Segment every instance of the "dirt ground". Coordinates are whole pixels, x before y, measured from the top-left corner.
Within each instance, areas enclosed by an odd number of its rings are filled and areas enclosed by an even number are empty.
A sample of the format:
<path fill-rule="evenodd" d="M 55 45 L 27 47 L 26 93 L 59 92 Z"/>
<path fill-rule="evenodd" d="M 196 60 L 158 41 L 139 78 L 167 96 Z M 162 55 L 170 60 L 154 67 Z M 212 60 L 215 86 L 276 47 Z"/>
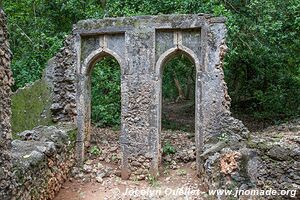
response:
<path fill-rule="evenodd" d="M 163 102 L 162 111 L 162 127 L 166 129 L 179 130 L 183 130 L 189 132 L 194 132 L 195 126 L 195 106 L 194 101 L 190 100 L 181 100 L 183 101 L 175 102 L 169 102 L 167 101 Z"/>
<path fill-rule="evenodd" d="M 162 136 L 162 142 L 163 146 L 168 145 L 169 151 L 163 154 L 163 165 L 160 170 L 161 176 L 156 180 L 152 177 L 146 177 L 147 180 L 121 180 L 120 175 L 121 154 L 119 146 L 119 132 L 111 129 L 93 128 L 92 142 L 87 154 L 87 159 L 82 169 L 74 168 L 71 173 L 71 178 L 65 183 L 54 200 L 76 200 L 131 199 L 201 199 L 205 194 L 205 187 L 196 175 L 195 154 L 195 148 L 194 139 L 190 133 L 179 131 L 163 131 Z M 171 153 L 170 148 L 176 152 Z"/>
<path fill-rule="evenodd" d="M 104 178 L 103 182 L 99 183 L 96 181 L 87 182 L 80 180 L 70 180 L 65 183 L 55 200 L 82 200 L 127 199 L 197 199 L 201 199 L 204 195 L 204 191 L 201 184 L 196 176 L 195 171 L 190 169 L 189 166 L 182 166 L 177 170 L 171 170 L 169 175 L 160 177 L 155 184 L 148 181 L 124 181 L 117 177 L 112 177 Z M 182 175 L 180 170 L 184 171 L 187 173 Z M 189 194 L 188 190 L 192 191 Z M 179 191 L 180 189 L 184 192 Z"/>

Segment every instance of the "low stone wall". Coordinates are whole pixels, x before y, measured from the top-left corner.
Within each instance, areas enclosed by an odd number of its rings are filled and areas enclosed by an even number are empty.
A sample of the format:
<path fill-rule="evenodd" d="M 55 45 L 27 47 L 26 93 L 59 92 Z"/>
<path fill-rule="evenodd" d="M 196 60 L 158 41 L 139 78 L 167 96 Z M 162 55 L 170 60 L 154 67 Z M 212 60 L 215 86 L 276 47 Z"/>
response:
<path fill-rule="evenodd" d="M 128 159 L 129 165 L 130 175 L 129 173 L 130 180 L 144 180 L 150 173 L 151 157 L 146 155 L 147 156 L 140 155 L 142 156 L 132 157 Z"/>
<path fill-rule="evenodd" d="M 16 176 L 16 180 L 17 184 L 13 198 L 25 200 L 30 199 L 42 200 L 43 199 L 53 199 L 63 183 L 66 179 L 71 168 L 75 163 L 74 154 L 74 145 L 76 130 L 72 124 L 62 124 L 55 126 L 40 126 L 29 131 L 25 131 L 19 134 L 20 139 L 12 141 L 12 148 L 13 170 Z"/>

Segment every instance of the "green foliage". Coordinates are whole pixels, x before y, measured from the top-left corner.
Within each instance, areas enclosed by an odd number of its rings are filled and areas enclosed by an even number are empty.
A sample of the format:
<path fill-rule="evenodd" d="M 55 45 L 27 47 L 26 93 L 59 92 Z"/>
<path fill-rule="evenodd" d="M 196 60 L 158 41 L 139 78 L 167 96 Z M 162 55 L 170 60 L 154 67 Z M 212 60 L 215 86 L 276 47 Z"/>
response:
<path fill-rule="evenodd" d="M 221 133 L 218 137 L 219 141 L 222 141 L 227 142 L 229 139 L 229 137 L 227 133 Z"/>
<path fill-rule="evenodd" d="M 209 0 L 205 1 L 191 0 L 144 1 L 140 0 L 126 0 L 124 1 L 109 1 L 107 6 L 109 15 L 114 17 L 119 16 L 127 16 L 149 14 L 192 13 L 211 13 L 215 15 L 222 15 L 227 17 L 228 36 L 227 41 L 230 50 L 225 59 L 225 72 L 230 94 L 233 100 L 232 104 L 235 111 L 249 114 L 259 118 L 273 118 L 275 119 L 300 115 L 300 65 L 299 67 L 300 60 L 299 51 L 300 47 L 299 26 L 300 22 L 299 18 L 300 0 L 291 0 L 285 1 L 273 0 L 261 1 L 257 0 L 251 1 L 225 1 Z M 173 92 L 174 91 L 170 91 L 170 96 Z"/>
<path fill-rule="evenodd" d="M 70 149 L 71 149 L 75 146 L 76 142 L 77 134 L 77 129 L 72 130 L 68 131 L 68 137 L 71 143 L 70 144 Z"/>
<path fill-rule="evenodd" d="M 106 57 L 101 61 L 94 66 L 92 73 L 91 83 L 92 85 L 91 91 L 92 95 L 92 120 L 94 124 L 101 127 L 110 126 L 120 126 L 121 100 L 121 74 L 120 67 L 117 61 L 111 57 Z"/>
<path fill-rule="evenodd" d="M 300 114 L 300 92 L 299 88 L 300 84 L 300 61 L 299 52 L 300 46 L 299 23 L 299 18 L 300 0 L 278 1 L 259 1 L 257 0 L 246 3 L 232 5 L 239 10 L 235 10 L 234 17 L 238 32 L 229 32 L 230 44 L 231 51 L 226 60 L 226 75 L 230 93 L 233 100 L 233 106 L 237 111 L 252 114 L 259 118 L 281 118 Z"/>
<path fill-rule="evenodd" d="M 158 178 L 152 175 L 150 173 L 147 178 L 147 180 L 150 186 L 153 187 L 159 187 L 160 186 L 158 180 L 156 179 Z"/>
<path fill-rule="evenodd" d="M 172 59 L 167 63 L 165 65 L 163 70 L 162 89 L 163 95 L 163 99 L 169 101 L 175 101 L 178 96 L 178 91 L 175 85 L 174 79 L 175 75 L 178 80 L 182 88 L 185 95 L 188 99 L 190 99 L 194 100 L 195 82 L 195 68 L 193 63 L 187 57 L 183 55 L 180 55 Z"/>
<path fill-rule="evenodd" d="M 10 34 L 10 43 L 14 58 L 12 62 L 12 68 L 15 81 L 14 90 L 25 85 L 26 83 L 33 82 L 41 77 L 46 63 L 58 50 L 62 46 L 62 42 L 65 36 L 71 31 L 72 25 L 81 19 L 92 17 L 103 17 L 102 6 L 97 0 L 84 1 L 82 0 L 70 0 L 66 1 L 62 0 L 56 0 L 52 1 L 48 0 L 29 0 L 21 1 L 7 0 L 3 2 L 3 6 L 8 17 L 8 26 Z"/>
<path fill-rule="evenodd" d="M 162 118 L 162 125 L 163 129 L 168 130 L 180 130 L 186 132 L 190 132 L 190 133 L 194 132 L 194 127 L 189 124 L 194 123 L 192 122 L 188 124 L 184 124 L 184 122 L 175 121 L 171 119 L 167 119 L 166 116 L 163 115 Z M 180 117 L 178 113 L 176 113 L 176 116 Z M 194 116 L 194 114 L 192 113 L 190 114 Z M 194 119 L 193 120 L 194 122 Z"/>
<path fill-rule="evenodd" d="M 171 154 L 175 154 L 176 152 L 175 148 L 168 142 L 167 141 L 163 147 L 163 153 L 167 155 Z"/>
<path fill-rule="evenodd" d="M 101 155 L 102 151 L 96 146 L 92 146 L 89 151 L 90 153 L 91 154 L 95 156 L 97 156 Z"/>
<path fill-rule="evenodd" d="M 178 169 L 176 173 L 178 176 L 186 176 L 187 175 L 187 171 L 184 169 Z"/>
<path fill-rule="evenodd" d="M 14 90 L 40 78 L 46 62 L 62 46 L 62 42 L 65 36 L 70 33 L 72 25 L 81 19 L 141 15 L 148 15 L 182 13 L 210 13 L 218 16 L 222 15 L 227 17 L 227 23 L 228 31 L 227 44 L 230 50 L 225 59 L 225 75 L 232 101 L 232 106 L 236 112 L 243 112 L 259 118 L 271 118 L 275 120 L 300 115 L 300 58 L 299 54 L 300 44 L 300 21 L 299 17 L 300 7 L 300 0 L 289 0 L 285 1 L 275 0 L 258 1 L 210 0 L 201 1 L 197 0 L 113 0 L 107 1 L 92 0 L 88 1 L 78 0 L 33 0 L 19 1 L 7 0 L 2 3 L 9 20 L 9 27 L 11 42 L 11 46 L 14 56 L 12 67 L 16 84 Z M 99 86 L 105 88 L 108 83 L 116 92 L 109 91 L 108 95 L 110 100 L 103 98 L 103 90 L 99 92 L 99 97 L 95 98 L 99 107 L 94 107 L 93 120 L 98 122 L 102 125 L 118 124 L 119 116 L 115 113 L 120 110 L 118 97 L 112 97 L 113 94 L 118 94 L 119 89 L 103 78 Z M 167 67 L 164 74 L 167 78 L 163 90 L 166 99 L 174 99 L 176 94 L 170 81 L 172 74 Z M 189 68 L 182 67 L 185 62 L 183 58 L 168 64 L 176 68 L 176 73 L 181 74 L 188 73 Z M 115 70 L 111 70 L 112 76 L 116 74 Z M 107 120 L 102 118 L 108 114 Z M 186 81 L 182 78 L 181 83 Z"/>
<path fill-rule="evenodd" d="M 175 120 L 175 122 L 166 118 L 163 114 L 162 117 L 162 125 L 164 129 L 169 130 L 177 130 L 188 131 L 188 130 L 184 125 L 183 127 L 180 123 L 179 125 Z"/>

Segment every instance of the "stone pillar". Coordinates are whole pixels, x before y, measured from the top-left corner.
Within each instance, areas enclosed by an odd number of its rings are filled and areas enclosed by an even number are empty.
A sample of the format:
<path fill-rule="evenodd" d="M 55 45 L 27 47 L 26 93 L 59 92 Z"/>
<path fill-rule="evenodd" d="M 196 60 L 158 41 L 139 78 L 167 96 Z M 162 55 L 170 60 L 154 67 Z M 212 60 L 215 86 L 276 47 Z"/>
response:
<path fill-rule="evenodd" d="M 138 180 L 143 179 L 149 174 L 156 176 L 158 175 L 159 147 L 157 144 L 159 137 L 155 121 L 152 117 L 153 111 L 153 105 L 152 101 L 154 96 L 155 86 L 150 72 L 153 68 L 154 53 L 155 30 L 150 26 L 142 26 L 136 25 L 133 30 L 126 32 L 126 43 L 129 72 L 124 74 L 124 83 L 122 96 L 126 99 L 124 106 L 125 108 L 122 114 L 122 125 L 123 127 L 120 141 L 123 152 L 122 177 L 124 180 L 130 176 L 126 174 L 127 171 L 131 173 L 130 178 L 132 179 L 137 178 Z"/>
<path fill-rule="evenodd" d="M 6 25 L 6 18 L 4 12 L 0 7 L 0 199 L 11 199 L 13 194 L 13 189 L 14 187 L 12 175 L 12 166 L 10 154 L 11 134 L 10 116 L 11 114 L 11 102 L 10 98 L 11 92 L 11 86 L 13 85 L 13 81 L 12 74 L 10 68 L 11 53 L 9 47 L 8 37 L 8 33 Z"/>

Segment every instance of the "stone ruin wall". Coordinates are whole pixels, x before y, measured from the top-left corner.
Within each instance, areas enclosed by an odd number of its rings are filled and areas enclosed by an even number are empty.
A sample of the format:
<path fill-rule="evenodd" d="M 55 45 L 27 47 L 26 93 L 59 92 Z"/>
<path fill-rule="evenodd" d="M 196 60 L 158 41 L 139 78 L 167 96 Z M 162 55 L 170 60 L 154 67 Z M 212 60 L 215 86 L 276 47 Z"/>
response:
<path fill-rule="evenodd" d="M 9 48 L 8 31 L 6 25 L 6 17 L 2 9 L 0 7 L 0 151 L 0 199 L 6 199 L 11 196 L 14 188 L 14 183 L 12 175 L 12 165 L 10 152 L 11 144 L 10 146 L 11 138 L 11 131 L 10 118 L 11 112 L 10 108 L 11 102 L 10 98 L 11 92 L 10 88 L 13 84 L 12 73 L 10 69 L 10 64 L 12 55 Z"/>
<path fill-rule="evenodd" d="M 64 47 L 57 53 L 55 57 L 49 60 L 45 73 L 45 79 L 53 89 L 52 99 L 53 101 L 51 108 L 52 113 L 54 122 L 62 122 L 71 121 L 75 122 L 75 118 L 77 114 L 76 105 L 76 70 L 75 66 L 76 59 L 76 55 L 74 43 L 75 37 L 73 36 L 68 36 L 64 43 Z"/>
<path fill-rule="evenodd" d="M 197 73 L 199 91 L 196 91 L 199 99 L 196 122 L 202 129 L 197 131 L 201 132 L 202 136 L 199 140 L 198 157 L 198 170 L 207 182 L 215 182 L 226 177 L 217 177 L 220 173 L 215 174 L 211 168 L 220 170 L 213 156 L 227 146 L 229 153 L 246 147 L 245 142 L 249 132 L 240 121 L 231 117 L 229 109 L 230 105 L 230 99 L 224 79 L 223 66 L 223 61 L 227 48 L 225 42 L 226 29 L 223 18 L 215 18 L 209 15 L 171 15 L 167 16 L 153 16 L 81 21 L 74 26 L 73 34 L 66 39 L 64 47 L 60 51 L 50 62 L 46 75 L 53 83 L 53 91 L 54 95 L 52 107 L 54 121 L 75 121 L 83 114 L 78 112 L 78 102 L 77 98 L 82 92 L 84 97 L 91 94 L 84 93 L 86 88 L 81 88 L 77 81 L 86 80 L 84 76 L 77 74 L 80 66 L 90 67 L 85 65 L 84 60 L 105 44 L 96 35 L 108 35 L 106 39 L 109 50 L 113 49 L 119 56 L 119 62 L 122 74 L 122 120 L 121 147 L 123 151 L 123 165 L 132 177 L 145 177 L 155 165 L 159 165 L 160 144 L 158 142 L 158 123 L 160 102 L 158 96 L 159 92 L 159 78 L 161 72 L 156 65 L 160 56 L 170 49 L 174 48 L 172 32 L 176 30 L 182 30 L 183 44 L 195 52 L 201 68 Z M 193 41 L 193 34 L 183 32 L 191 28 L 201 27 L 201 41 Z M 219 137 L 225 133 L 231 142 L 220 142 Z M 129 141 L 129 144 L 140 143 L 140 145 L 134 146 L 126 145 Z M 130 165 L 133 160 L 141 163 Z M 85 119 L 85 125 L 89 123 L 89 119 Z M 126 31 L 126 37 L 121 35 Z M 118 40 L 114 35 L 119 34 Z M 123 41 L 119 40 L 123 37 Z M 84 107 L 83 103 L 80 107 Z"/>

